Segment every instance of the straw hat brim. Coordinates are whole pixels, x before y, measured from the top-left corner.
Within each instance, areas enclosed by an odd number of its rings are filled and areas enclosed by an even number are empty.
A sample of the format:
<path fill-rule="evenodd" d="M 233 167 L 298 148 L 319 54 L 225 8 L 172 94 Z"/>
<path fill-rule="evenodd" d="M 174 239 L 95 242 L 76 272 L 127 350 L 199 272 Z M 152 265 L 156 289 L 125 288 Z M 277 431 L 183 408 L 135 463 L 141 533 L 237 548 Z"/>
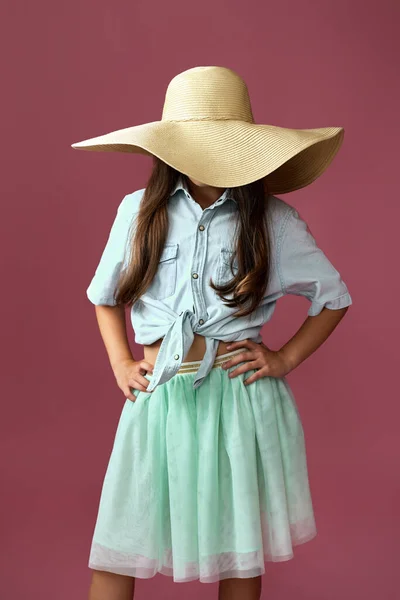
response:
<path fill-rule="evenodd" d="M 152 122 L 122 129 L 72 144 L 72 148 L 93 151 L 108 151 L 127 152 L 154 155 L 185 175 L 206 184 L 218 187 L 234 187 L 246 184 L 265 177 L 269 193 L 274 194 L 290 192 L 308 185 L 320 176 L 327 168 L 340 148 L 344 134 L 343 127 L 328 127 L 312 129 L 294 129 L 235 120 L 215 120 L 165 121 Z"/>

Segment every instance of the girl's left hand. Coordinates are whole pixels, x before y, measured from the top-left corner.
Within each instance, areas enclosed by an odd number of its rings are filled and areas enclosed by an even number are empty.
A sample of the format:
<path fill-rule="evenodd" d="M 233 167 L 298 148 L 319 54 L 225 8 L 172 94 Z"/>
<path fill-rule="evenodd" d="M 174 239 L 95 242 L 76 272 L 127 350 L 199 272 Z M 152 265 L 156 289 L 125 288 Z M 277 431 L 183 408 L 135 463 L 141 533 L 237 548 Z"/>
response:
<path fill-rule="evenodd" d="M 227 376 L 233 377 L 252 369 L 259 369 L 244 381 L 244 384 L 249 384 L 265 376 L 280 378 L 285 376 L 292 370 L 284 356 L 280 351 L 274 351 L 269 349 L 263 342 L 257 343 L 249 339 L 229 343 L 227 349 L 231 351 L 238 348 L 247 348 L 247 350 L 232 357 L 223 364 L 222 368 L 226 369 L 245 361 L 247 362 L 231 372 Z"/>

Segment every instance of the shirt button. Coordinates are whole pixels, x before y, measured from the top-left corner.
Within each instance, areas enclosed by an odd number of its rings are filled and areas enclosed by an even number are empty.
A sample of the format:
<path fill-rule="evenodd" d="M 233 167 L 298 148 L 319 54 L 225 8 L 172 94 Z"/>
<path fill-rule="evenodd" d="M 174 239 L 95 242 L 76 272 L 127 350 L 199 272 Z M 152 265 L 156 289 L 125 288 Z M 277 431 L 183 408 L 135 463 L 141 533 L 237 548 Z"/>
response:
<path fill-rule="evenodd" d="M 197 273 L 193 273 L 192 276 L 195 280 L 196 279 L 198 278 L 198 274 Z"/>
<path fill-rule="evenodd" d="M 200 231 L 203 231 L 205 229 L 204 225 L 200 225 L 199 228 Z"/>
<path fill-rule="evenodd" d="M 204 324 L 204 320 L 202 319 L 200 319 L 199 322 L 200 325 Z"/>
<path fill-rule="evenodd" d="M 174 357 L 175 360 L 178 360 L 179 359 L 179 355 L 177 354 L 175 354 Z"/>

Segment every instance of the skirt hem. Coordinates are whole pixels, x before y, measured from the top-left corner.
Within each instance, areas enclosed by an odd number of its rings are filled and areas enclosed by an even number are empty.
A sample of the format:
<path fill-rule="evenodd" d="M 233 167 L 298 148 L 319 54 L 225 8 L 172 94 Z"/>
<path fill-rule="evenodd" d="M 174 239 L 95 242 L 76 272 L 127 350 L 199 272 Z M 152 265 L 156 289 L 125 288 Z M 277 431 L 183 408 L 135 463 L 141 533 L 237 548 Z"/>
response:
<path fill-rule="evenodd" d="M 233 578 L 251 578 L 264 575 L 266 571 L 265 566 L 258 566 L 248 569 L 233 569 L 227 570 L 208 576 L 203 576 L 197 573 L 184 578 L 175 577 L 173 568 L 163 565 L 159 570 L 148 570 L 145 575 L 146 570 L 141 567 L 117 567 L 97 564 L 94 560 L 90 560 L 88 566 L 90 569 L 109 572 L 141 579 L 150 579 L 159 574 L 172 578 L 174 583 L 185 583 L 198 580 L 201 583 L 214 583 L 224 579 Z M 264 553 L 264 563 L 271 562 L 286 562 L 294 558 L 294 551 L 288 555 L 272 556 Z M 292 542 L 292 546 L 296 547 L 314 539 L 317 535 L 317 530 L 311 532 L 307 535 Z"/>

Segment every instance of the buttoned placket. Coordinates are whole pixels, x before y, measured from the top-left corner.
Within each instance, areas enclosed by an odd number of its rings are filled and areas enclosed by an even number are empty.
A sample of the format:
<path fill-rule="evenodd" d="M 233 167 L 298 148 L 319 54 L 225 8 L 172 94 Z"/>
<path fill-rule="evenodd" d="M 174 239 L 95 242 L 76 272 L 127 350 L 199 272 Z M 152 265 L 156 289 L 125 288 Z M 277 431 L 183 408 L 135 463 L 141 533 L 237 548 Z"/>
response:
<path fill-rule="evenodd" d="M 202 290 L 203 282 L 203 274 L 207 251 L 207 245 L 208 227 L 211 222 L 215 212 L 208 209 L 205 209 L 197 226 L 191 271 L 191 281 L 192 293 L 194 301 L 194 312 L 196 315 L 198 327 L 203 325 L 208 318 L 207 311 Z"/>
<path fill-rule="evenodd" d="M 186 310 L 181 312 L 178 318 L 171 326 L 163 340 L 158 353 L 152 379 L 147 390 L 152 391 L 159 382 L 163 382 L 166 374 L 173 375 L 178 371 L 183 361 L 183 356 L 186 355 L 192 344 L 195 332 L 207 321 L 208 315 L 202 290 L 203 282 L 202 276 L 207 254 L 207 243 L 208 229 L 218 207 L 228 199 L 226 190 L 223 195 L 213 204 L 202 211 L 201 217 L 197 224 L 196 235 L 191 273 L 192 294 L 194 301 L 193 312 Z M 210 370 L 215 359 L 218 343 L 216 339 L 205 337 L 206 351 L 194 381 L 194 388 L 198 387 Z M 168 350 L 172 350 L 172 344 L 175 352 L 170 359 Z M 195 202 L 188 192 L 184 190 L 187 198 Z M 161 363 L 166 355 L 166 363 L 162 369 Z M 194 321 L 194 315 L 199 316 L 198 321 Z M 171 345 L 171 349 L 167 348 Z"/>
<path fill-rule="evenodd" d="M 213 218 L 216 214 L 217 210 L 228 198 L 227 189 L 222 196 L 214 203 L 209 207 L 203 210 L 201 217 L 197 225 L 195 244 L 193 256 L 192 271 L 192 293 L 194 301 L 194 313 L 199 316 L 194 332 L 198 331 L 201 327 L 208 319 L 208 315 L 203 292 L 203 287 L 204 283 L 203 279 L 204 267 L 207 255 L 207 247 L 208 231 Z M 218 341 L 213 338 L 205 337 L 206 349 L 204 356 L 194 379 L 194 388 L 197 388 L 211 369 L 214 362 L 218 346 Z"/>
<path fill-rule="evenodd" d="M 193 309 L 193 313 L 196 314 L 198 319 L 197 324 L 200 326 L 204 324 L 208 318 L 208 315 L 202 292 L 202 286 L 203 284 L 201 275 L 203 271 L 206 258 L 208 228 L 215 214 L 215 210 L 229 198 L 228 190 L 225 190 L 219 199 L 218 199 L 210 206 L 203 209 L 197 225 L 195 246 L 193 255 L 194 259 L 191 270 L 192 276 L 192 293 L 194 301 Z M 200 210 L 200 206 L 185 188 L 181 188 L 187 199 L 194 203 L 197 209 Z M 195 259 L 199 256 L 199 260 Z M 200 251 L 202 254 L 200 258 Z"/>

